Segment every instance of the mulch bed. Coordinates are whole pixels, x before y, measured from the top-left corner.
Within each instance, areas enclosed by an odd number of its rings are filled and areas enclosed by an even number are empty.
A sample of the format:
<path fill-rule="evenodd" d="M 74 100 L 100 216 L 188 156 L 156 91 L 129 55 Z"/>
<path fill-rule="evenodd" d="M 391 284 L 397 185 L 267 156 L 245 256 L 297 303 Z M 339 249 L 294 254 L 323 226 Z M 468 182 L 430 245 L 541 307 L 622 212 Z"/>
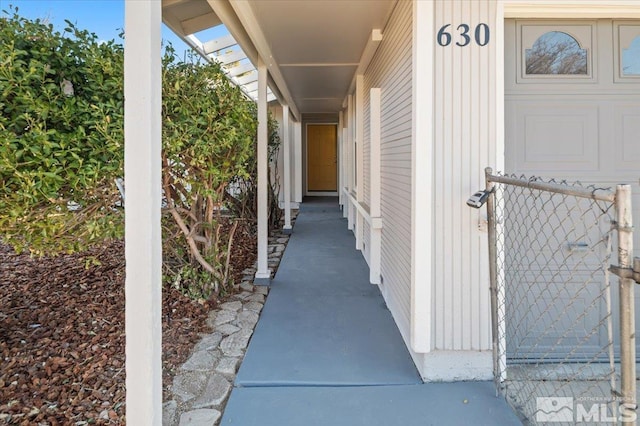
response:
<path fill-rule="evenodd" d="M 114 241 L 85 253 L 38 259 L 25 254 L 17 254 L 8 246 L 0 244 L 0 376 L 0 424 L 41 425 L 125 424 L 125 410 L 124 245 L 123 241 Z M 177 290 L 165 287 L 163 294 L 163 387 L 166 396 L 175 371 L 187 358 L 193 346 L 207 330 L 205 319 L 216 301 L 197 302 L 185 297 Z M 234 277 L 238 283 L 243 269 L 252 266 L 255 259 L 255 234 L 245 226 L 237 231 L 232 258 Z"/>

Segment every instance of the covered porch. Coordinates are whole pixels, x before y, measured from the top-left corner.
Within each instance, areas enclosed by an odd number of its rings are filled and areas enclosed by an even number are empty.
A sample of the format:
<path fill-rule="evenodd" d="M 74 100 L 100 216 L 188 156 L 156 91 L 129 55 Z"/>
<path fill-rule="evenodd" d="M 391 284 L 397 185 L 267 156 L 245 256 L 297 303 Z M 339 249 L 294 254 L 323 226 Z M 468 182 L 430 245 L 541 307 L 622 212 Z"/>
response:
<path fill-rule="evenodd" d="M 312 125 L 329 125 L 335 128 L 334 150 L 327 159 L 335 179 L 332 187 L 320 187 L 316 194 L 332 194 L 331 206 L 321 204 L 304 209 L 295 233 L 314 230 L 288 250 L 290 278 L 277 277 L 273 284 L 272 320 L 261 323 L 240 376 L 235 398 L 274 389 L 270 396 L 304 387 L 310 398 L 332 398 L 346 392 L 341 401 L 359 401 L 376 416 L 407 414 L 416 419 L 435 415 L 441 401 L 432 392 L 453 401 L 477 388 L 482 401 L 477 407 L 492 407 L 499 402 L 489 384 L 423 385 L 422 381 L 489 380 L 491 369 L 488 293 L 482 291 L 482 278 L 463 279 L 455 274 L 452 287 L 443 279 L 444 297 L 432 288 L 434 253 L 433 233 L 432 152 L 428 142 L 432 137 L 431 72 L 434 1 L 294 1 L 165 0 L 161 2 L 126 0 L 125 89 L 125 174 L 128 184 L 126 237 L 127 259 L 127 299 L 136 301 L 127 305 L 127 402 L 131 424 L 155 424 L 161 412 L 160 381 L 160 204 L 160 22 L 164 22 L 208 60 L 221 60 L 228 74 L 258 105 L 258 254 L 256 282 L 269 285 L 273 278 L 268 266 L 267 239 L 267 177 L 274 170 L 268 159 L 267 113 L 270 109 L 280 122 L 282 145 L 279 172 L 286 231 L 292 231 L 290 209 L 311 193 L 307 128 Z M 230 32 L 222 38 L 207 39 L 207 29 L 223 25 Z M 259 360 L 270 358 L 276 363 L 265 369 Z M 363 413 L 353 409 L 345 424 Z M 447 303 L 435 304 L 434 297 L 440 295 Z M 434 390 L 439 388 L 456 390 L 450 394 Z M 308 286 L 293 285 L 308 280 Z M 276 352 L 289 347 L 289 353 Z M 461 294 L 456 298 L 450 288 Z"/>
<path fill-rule="evenodd" d="M 156 423 L 161 415 L 160 314 L 161 269 L 160 236 L 160 163 L 161 47 L 160 28 L 162 21 L 207 60 L 221 61 L 229 77 L 256 101 L 258 113 L 258 256 L 255 282 L 268 285 L 273 277 L 268 265 L 267 193 L 268 175 L 274 169 L 269 165 L 267 118 L 269 109 L 279 120 L 282 144 L 279 168 L 281 204 L 285 212 L 284 231 L 291 231 L 291 207 L 299 204 L 308 189 L 306 126 L 312 122 L 335 126 L 335 142 L 333 162 L 334 186 L 327 191 L 335 196 L 335 212 L 345 234 L 350 230 L 356 233 L 355 241 L 341 238 L 341 249 L 361 257 L 353 248 L 367 251 L 371 267 L 365 273 L 366 263 L 355 268 L 363 274 L 369 296 L 380 299 L 377 308 L 382 309 L 384 302 L 377 288 L 367 283 L 380 283 L 380 176 L 365 184 L 364 165 L 374 159 L 371 170 L 379 169 L 379 148 L 364 155 L 364 75 L 382 39 L 381 31 L 400 2 L 389 0 L 370 2 L 354 1 L 334 2 L 314 1 L 296 2 L 282 1 L 256 2 L 217 0 L 164 0 L 160 2 L 127 0 L 125 11 L 125 175 L 128 183 L 126 205 L 127 310 L 126 315 L 127 354 L 127 405 L 136 409 L 128 411 L 128 422 L 135 424 Z M 401 336 L 396 329 L 391 343 L 366 332 L 360 338 L 385 352 L 402 354 L 403 364 L 409 375 L 392 383 L 421 382 L 405 346 L 408 336 Z M 208 38 L 208 29 L 224 26 L 228 34 L 214 39 Z M 369 129 L 370 138 L 380 140 L 379 122 L 376 137 L 375 121 L 381 114 L 373 109 L 373 127 Z M 379 383 L 388 381 L 384 371 L 397 363 L 384 363 L 373 369 L 384 376 Z M 385 327 L 396 328 L 391 313 L 385 309 Z M 312 303 L 313 294 L 294 293 L 296 298 Z M 317 350 L 316 355 L 331 358 L 337 351 Z M 300 259 L 315 256 L 304 247 L 299 252 Z M 367 357 L 360 353 L 352 355 L 352 361 L 360 362 Z M 337 291 L 331 298 L 337 303 L 345 294 Z M 348 268 L 333 271 L 336 275 L 353 272 Z M 342 324 L 349 324 L 354 319 L 343 315 Z M 343 299 L 339 305 L 344 307 L 348 299 Z M 359 385 L 359 378 L 354 378 L 353 384 Z M 402 27 L 412 27 L 409 20 Z M 407 2 L 403 9 L 412 10 Z M 338 201 L 344 208 L 338 211 Z"/>

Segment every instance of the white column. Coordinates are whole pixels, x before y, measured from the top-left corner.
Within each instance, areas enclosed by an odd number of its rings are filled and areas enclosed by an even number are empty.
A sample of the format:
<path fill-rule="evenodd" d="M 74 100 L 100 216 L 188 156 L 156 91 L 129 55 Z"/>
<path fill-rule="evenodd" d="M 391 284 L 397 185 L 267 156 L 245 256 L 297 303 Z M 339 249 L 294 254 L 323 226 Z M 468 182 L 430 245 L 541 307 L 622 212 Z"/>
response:
<path fill-rule="evenodd" d="M 348 218 L 351 207 L 348 197 L 346 197 L 343 191 L 346 189 L 348 192 L 349 188 L 349 160 L 350 162 L 349 152 L 348 131 L 347 127 L 341 128 L 342 140 L 341 138 L 342 146 L 342 161 L 343 161 L 341 169 L 342 171 L 342 185 L 341 192 L 343 195 L 343 218 Z M 343 126 L 345 121 L 344 115 L 348 114 L 348 111 L 340 114 L 343 116 Z M 351 229 L 350 227 L 347 229 Z"/>
<path fill-rule="evenodd" d="M 283 137 L 284 174 L 283 190 L 284 192 L 284 206 L 285 222 L 283 228 L 284 234 L 290 234 L 292 229 L 291 222 L 291 168 L 290 164 L 291 160 L 291 148 L 290 139 L 291 135 L 290 126 L 290 117 L 288 105 L 283 105 L 283 121 L 282 123 L 283 127 L 282 131 Z"/>
<path fill-rule="evenodd" d="M 382 226 L 381 209 L 381 158 L 380 154 L 381 110 L 381 88 L 372 88 L 370 91 L 370 193 L 370 214 L 371 218 L 370 237 L 370 282 L 373 284 L 380 284 L 381 266 L 381 230 Z"/>
<path fill-rule="evenodd" d="M 293 130 L 294 136 L 293 138 L 295 147 L 294 152 L 294 189 L 294 199 L 296 203 L 302 203 L 302 192 L 303 194 L 302 186 L 302 164 L 303 160 L 302 153 L 302 124 L 298 121 L 293 121 Z"/>
<path fill-rule="evenodd" d="M 434 52 L 433 21 L 434 1 L 416 1 L 413 5 L 414 20 L 413 25 L 413 66 L 412 133 L 412 207 L 411 220 L 412 224 L 411 279 L 411 347 L 415 352 L 424 353 L 431 351 L 432 324 L 431 320 L 432 308 L 432 264 L 433 260 L 432 245 L 433 233 L 432 229 L 433 219 L 432 209 L 433 203 L 433 130 L 433 56 Z"/>
<path fill-rule="evenodd" d="M 268 267 L 268 152 L 267 97 L 267 66 L 260 57 L 258 63 L 258 124 L 257 147 L 257 171 L 258 197 L 257 201 L 258 215 L 257 223 L 258 227 L 258 239 L 257 268 L 254 283 L 258 285 L 268 285 L 271 277 L 271 272 Z"/>
<path fill-rule="evenodd" d="M 162 304 L 161 281 L 162 254 L 160 213 L 161 209 L 161 104 L 162 98 L 161 71 L 161 23 L 162 15 L 160 2 L 127 0 L 125 4 L 125 77 L 124 81 L 125 97 L 125 175 L 126 187 L 125 210 L 125 243 L 126 277 L 125 281 L 126 385 L 127 425 L 160 425 L 162 421 L 162 369 L 161 360 L 162 340 L 161 317 Z"/>
<path fill-rule="evenodd" d="M 347 175 L 348 191 L 351 195 L 354 191 L 355 184 L 354 157 L 355 151 L 354 153 L 353 116 L 353 96 L 349 94 L 347 102 L 347 126 L 346 130 L 347 136 Z M 357 208 L 348 200 L 348 213 L 347 217 L 348 221 L 348 229 L 353 231 L 354 227 L 355 217 L 354 212 Z"/>
<path fill-rule="evenodd" d="M 339 204 L 341 207 L 344 205 L 343 192 L 343 181 L 344 177 L 343 170 L 344 161 L 343 156 L 343 130 L 342 132 L 343 125 L 343 112 L 340 110 L 339 115 L 337 130 L 337 136 L 338 158 L 338 192 Z"/>
<path fill-rule="evenodd" d="M 363 111 L 364 103 L 363 99 L 364 81 L 363 75 L 356 75 L 355 115 L 355 133 L 356 155 L 356 174 L 357 188 L 356 199 L 358 203 L 364 203 L 364 159 L 363 138 L 364 132 Z M 356 210 L 356 249 L 363 250 L 364 218 L 360 210 Z"/>

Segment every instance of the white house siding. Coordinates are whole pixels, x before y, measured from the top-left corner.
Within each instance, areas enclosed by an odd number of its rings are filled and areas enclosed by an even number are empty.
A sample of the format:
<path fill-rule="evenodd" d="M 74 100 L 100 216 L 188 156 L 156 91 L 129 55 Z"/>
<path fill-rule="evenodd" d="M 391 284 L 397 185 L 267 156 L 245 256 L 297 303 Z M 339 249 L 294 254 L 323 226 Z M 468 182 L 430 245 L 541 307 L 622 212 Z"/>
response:
<path fill-rule="evenodd" d="M 491 377 L 491 348 L 487 245 L 487 234 L 479 228 L 485 220 L 484 210 L 472 210 L 464 203 L 470 194 L 484 187 L 484 168 L 496 163 L 496 79 L 498 72 L 496 61 L 496 35 L 492 32 L 490 42 L 485 46 L 478 46 L 473 39 L 476 26 L 481 23 L 487 24 L 491 31 L 495 29 L 497 2 L 493 0 L 435 0 L 433 4 L 433 40 L 434 47 L 433 74 L 433 99 L 419 99 L 418 102 L 433 102 L 433 129 L 432 150 L 433 162 L 432 187 L 433 221 L 432 234 L 424 236 L 432 241 L 431 277 L 416 277 L 416 286 L 431 281 L 431 324 L 427 324 L 431 350 L 415 359 L 424 378 L 430 380 L 486 379 Z M 472 42 L 463 47 L 457 45 L 460 24 L 469 25 Z M 436 33 L 445 25 L 452 36 L 452 43 L 447 46 L 437 45 Z"/>
<path fill-rule="evenodd" d="M 415 28 L 434 27 L 416 46 L 417 52 L 433 47 L 433 73 L 416 74 L 414 83 L 432 88 L 416 99 L 416 104 L 433 106 L 431 116 L 433 129 L 425 139 L 431 137 L 433 178 L 432 194 L 433 214 L 432 229 L 416 238 L 431 241 L 431 266 L 416 276 L 414 286 L 420 290 L 425 282 L 432 284 L 424 299 L 431 298 L 426 323 L 430 344 L 421 354 L 412 354 L 424 378 L 428 380 L 491 378 L 490 318 L 486 245 L 487 239 L 484 209 L 474 210 L 467 207 L 465 201 L 471 193 L 484 187 L 483 168 L 489 165 L 498 170 L 504 170 L 504 18 L 590 18 L 605 17 L 622 19 L 640 17 L 637 2 L 622 1 L 572 0 L 432 0 L 433 14 L 422 14 Z M 481 23 L 487 24 L 491 31 L 490 42 L 483 48 L 473 41 L 475 27 Z M 471 43 L 463 48 L 454 44 L 460 39 L 458 27 L 462 23 L 470 26 Z M 444 47 L 437 44 L 437 32 L 445 26 L 454 37 L 451 45 Z"/>
<path fill-rule="evenodd" d="M 454 350 L 477 350 L 490 349 L 489 302 L 487 274 L 477 272 L 486 270 L 486 233 L 479 232 L 477 224 L 484 211 L 470 209 L 465 203 L 469 195 L 484 187 L 484 168 L 494 162 L 496 127 L 491 118 L 491 112 L 495 107 L 495 41 L 483 47 L 472 43 L 464 48 L 453 46 L 436 48 L 435 65 L 435 165 L 435 296 L 434 301 L 435 349 Z M 435 11 L 436 30 L 449 23 L 455 38 L 455 27 L 464 23 L 470 26 L 472 35 L 476 24 L 485 23 L 493 30 L 495 13 L 493 0 L 467 0 L 463 1 L 437 1 Z"/>
<path fill-rule="evenodd" d="M 400 1 L 396 5 L 387 25 L 383 30 L 383 38 L 374 57 L 364 75 L 364 118 L 365 202 L 369 203 L 369 141 L 370 137 L 369 118 L 369 90 L 374 87 L 381 88 L 381 202 L 383 228 L 382 235 L 381 274 L 383 278 L 382 291 L 386 301 L 405 340 L 409 342 L 410 311 L 411 303 L 411 140 L 412 72 L 412 2 Z M 365 250 L 369 245 L 369 226 L 365 225 Z"/>
<path fill-rule="evenodd" d="M 365 81 L 365 86 L 363 96 L 363 178 L 362 189 L 364 192 L 364 203 L 366 206 L 370 206 L 370 191 L 371 173 L 370 160 L 370 128 L 370 88 Z M 369 223 L 365 221 L 363 225 L 363 256 L 371 267 L 370 252 L 370 237 L 371 227 Z"/>

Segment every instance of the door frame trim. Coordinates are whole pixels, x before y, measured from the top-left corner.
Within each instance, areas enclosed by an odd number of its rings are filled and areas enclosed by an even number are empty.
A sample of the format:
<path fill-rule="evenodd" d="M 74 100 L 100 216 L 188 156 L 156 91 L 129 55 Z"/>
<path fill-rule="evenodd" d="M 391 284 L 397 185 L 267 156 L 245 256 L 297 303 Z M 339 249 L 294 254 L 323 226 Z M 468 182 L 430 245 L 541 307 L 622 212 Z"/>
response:
<path fill-rule="evenodd" d="M 339 187 L 339 173 L 341 160 L 338 154 L 339 141 L 338 136 L 338 131 L 339 123 L 335 122 L 305 122 L 304 137 L 304 171 L 305 169 L 304 178 L 305 179 L 304 186 L 304 196 L 339 196 L 338 188 L 336 191 L 314 191 L 310 192 L 308 189 L 308 136 L 308 127 L 316 125 L 323 126 L 334 126 L 336 133 L 336 153 L 337 157 L 336 170 L 336 186 Z"/>

